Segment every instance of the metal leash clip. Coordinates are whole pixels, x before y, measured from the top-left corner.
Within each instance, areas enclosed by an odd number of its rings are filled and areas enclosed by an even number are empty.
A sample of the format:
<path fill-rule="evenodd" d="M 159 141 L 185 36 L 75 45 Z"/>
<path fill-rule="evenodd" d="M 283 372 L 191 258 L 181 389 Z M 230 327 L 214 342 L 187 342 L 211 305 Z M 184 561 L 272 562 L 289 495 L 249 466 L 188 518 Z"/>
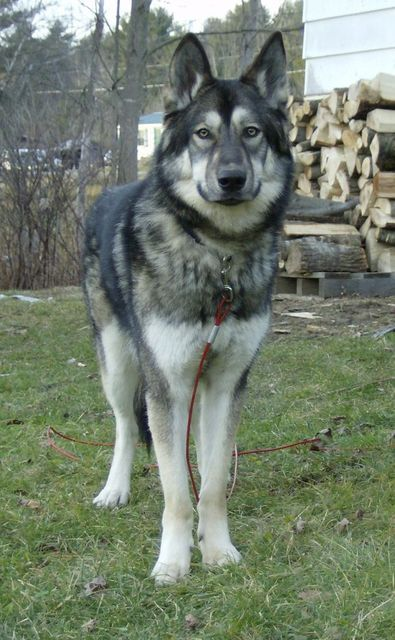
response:
<path fill-rule="evenodd" d="M 232 287 L 229 282 L 228 274 L 231 269 L 232 256 L 224 256 L 222 259 L 222 268 L 220 273 L 223 286 L 222 294 L 225 301 L 229 303 L 233 301 L 234 297 L 234 292 Z"/>

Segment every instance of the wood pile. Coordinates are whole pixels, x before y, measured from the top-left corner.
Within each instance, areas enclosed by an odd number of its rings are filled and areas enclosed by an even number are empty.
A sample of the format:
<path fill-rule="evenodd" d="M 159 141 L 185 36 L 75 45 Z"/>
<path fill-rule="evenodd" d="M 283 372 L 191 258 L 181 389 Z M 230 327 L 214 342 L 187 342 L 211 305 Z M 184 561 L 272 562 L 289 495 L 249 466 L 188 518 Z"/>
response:
<path fill-rule="evenodd" d="M 289 102 L 290 136 L 294 148 L 295 162 L 295 193 L 316 203 L 324 201 L 333 208 L 330 212 L 324 205 L 322 217 L 305 215 L 303 222 L 291 209 L 287 217 L 296 220 L 285 224 L 285 241 L 281 258 L 282 266 L 290 274 L 329 271 L 355 272 L 368 270 L 382 272 L 395 271 L 395 75 L 379 74 L 372 81 L 362 80 L 347 89 L 336 89 L 323 99 L 298 101 L 291 98 Z M 352 206 L 346 213 L 334 203 L 348 203 L 352 199 Z"/>

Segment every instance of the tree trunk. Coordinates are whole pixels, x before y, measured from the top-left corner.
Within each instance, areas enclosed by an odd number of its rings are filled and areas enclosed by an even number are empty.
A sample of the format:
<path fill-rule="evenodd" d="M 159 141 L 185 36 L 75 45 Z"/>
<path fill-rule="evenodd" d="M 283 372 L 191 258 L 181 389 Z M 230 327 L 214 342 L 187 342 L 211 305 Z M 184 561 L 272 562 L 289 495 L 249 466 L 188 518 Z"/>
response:
<path fill-rule="evenodd" d="M 148 20 L 151 0 L 132 0 L 131 13 L 128 30 L 127 55 L 127 63 L 125 79 L 125 85 L 122 97 L 122 106 L 120 124 L 120 137 L 118 183 L 126 183 L 137 179 L 138 175 L 137 150 L 138 138 L 138 123 L 142 107 L 147 52 Z"/>
<path fill-rule="evenodd" d="M 83 121 L 80 145 L 81 145 L 81 152 L 78 171 L 78 182 L 76 208 L 77 228 L 77 243 L 79 252 L 81 252 L 85 217 L 87 212 L 86 199 L 86 190 L 90 176 L 90 158 L 91 138 L 94 125 L 96 121 L 95 94 L 100 57 L 100 47 L 103 33 L 104 23 L 104 0 L 99 0 L 98 11 L 96 15 L 96 23 L 92 41 L 92 50 L 90 74 L 88 84 L 82 97 L 82 105 Z"/>
<path fill-rule="evenodd" d="M 112 90 L 111 101 L 113 113 L 113 133 L 111 147 L 110 184 L 113 184 L 117 182 L 117 178 L 119 165 L 119 124 L 121 104 L 122 104 L 119 88 L 120 77 L 119 79 L 120 37 L 119 29 L 120 21 L 120 0 L 117 0 L 116 11 L 116 20 L 114 34 L 114 60 L 112 76 Z"/>
<path fill-rule="evenodd" d="M 242 48 L 240 59 L 240 69 L 242 73 L 252 62 L 254 57 L 256 45 L 256 33 L 246 32 L 243 33 Z M 243 10 L 244 18 L 242 28 L 249 30 L 253 30 L 257 28 L 257 23 L 259 11 L 262 9 L 260 0 L 251 0 L 245 5 L 243 3 Z"/>

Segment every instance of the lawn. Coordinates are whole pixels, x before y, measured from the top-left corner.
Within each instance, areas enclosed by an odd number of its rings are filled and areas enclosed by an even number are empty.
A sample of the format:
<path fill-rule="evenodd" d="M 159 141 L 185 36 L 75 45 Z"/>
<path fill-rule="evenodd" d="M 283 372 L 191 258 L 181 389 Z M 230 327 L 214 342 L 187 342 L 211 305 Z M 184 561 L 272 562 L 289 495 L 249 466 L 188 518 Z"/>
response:
<path fill-rule="evenodd" d="M 308 447 L 239 459 L 236 487 L 228 505 L 234 542 L 244 556 L 241 565 L 209 571 L 200 562 L 198 550 L 194 551 L 191 575 L 176 586 L 157 588 L 149 576 L 158 548 L 162 497 L 157 473 L 143 448 L 139 449 L 134 471 L 132 500 L 128 506 L 111 512 L 95 509 L 90 502 L 105 479 L 111 455 L 110 448 L 84 446 L 57 440 L 57 444 L 77 456 L 77 460 L 68 459 L 47 446 L 46 430 L 50 426 L 81 439 L 112 440 L 112 418 L 101 391 L 94 351 L 82 299 L 76 288 L 39 293 L 40 302 L 28 303 L 6 297 L 0 300 L 1 365 L 0 378 L 1 399 L 0 420 L 1 437 L 0 640 L 80 639 L 88 635 L 103 640 L 205 639 L 270 640 L 392 640 L 394 636 L 395 603 L 394 592 L 394 431 L 395 333 L 374 340 L 372 329 L 388 323 L 376 305 L 358 328 L 358 312 L 349 320 L 350 307 L 340 300 L 321 307 L 323 320 L 291 319 L 276 312 L 273 333 L 252 372 L 238 439 L 240 449 L 279 445 L 330 429 L 333 438 L 324 437 L 325 450 L 312 452 Z M 311 302 L 298 300 L 298 306 L 311 311 Z"/>

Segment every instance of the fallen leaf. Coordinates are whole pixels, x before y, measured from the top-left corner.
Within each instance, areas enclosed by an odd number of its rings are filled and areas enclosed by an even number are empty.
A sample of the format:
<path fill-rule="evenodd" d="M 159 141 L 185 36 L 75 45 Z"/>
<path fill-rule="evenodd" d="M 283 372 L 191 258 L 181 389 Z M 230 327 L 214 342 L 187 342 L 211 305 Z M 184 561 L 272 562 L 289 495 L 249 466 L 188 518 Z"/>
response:
<path fill-rule="evenodd" d="M 97 625 L 97 620 L 95 619 L 90 619 L 81 626 L 82 630 L 89 633 L 94 631 Z"/>
<path fill-rule="evenodd" d="M 293 528 L 294 532 L 298 534 L 300 534 L 304 531 L 306 526 L 306 522 L 301 518 L 298 518 L 296 522 L 294 523 Z"/>
<path fill-rule="evenodd" d="M 339 533 L 344 533 L 348 531 L 348 528 L 351 523 L 347 518 L 343 518 L 339 523 L 337 523 L 336 527 Z"/>
<path fill-rule="evenodd" d="M 321 598 L 321 592 L 317 590 L 304 590 L 306 591 L 299 592 L 298 595 L 299 598 L 305 601 L 313 601 L 318 599 Z"/>
<path fill-rule="evenodd" d="M 312 324 L 308 324 L 305 329 L 309 332 L 314 333 L 321 333 L 326 331 L 327 329 L 326 327 Z"/>
<path fill-rule="evenodd" d="M 362 509 L 358 509 L 355 514 L 355 518 L 358 520 L 362 520 L 363 519 L 365 515 L 365 511 Z"/>
<path fill-rule="evenodd" d="M 11 419 L 6 422 L 7 427 L 8 426 L 13 425 L 23 425 L 24 423 L 24 421 L 19 419 Z"/>
<path fill-rule="evenodd" d="M 311 312 L 285 312 L 281 314 L 283 316 L 287 316 L 296 318 L 307 319 L 319 319 L 323 317 L 321 316 Z"/>
<path fill-rule="evenodd" d="M 37 500 L 27 499 L 25 498 L 21 498 L 18 503 L 19 505 L 35 510 L 41 509 L 41 503 Z"/>
<path fill-rule="evenodd" d="M 97 576 L 92 580 L 84 585 L 84 595 L 89 596 L 96 593 L 101 591 L 107 588 L 107 583 L 106 579 L 102 576 Z"/>
<path fill-rule="evenodd" d="M 199 625 L 200 624 L 198 619 L 192 614 L 187 614 L 185 617 L 185 624 L 188 630 L 195 630 Z"/>

